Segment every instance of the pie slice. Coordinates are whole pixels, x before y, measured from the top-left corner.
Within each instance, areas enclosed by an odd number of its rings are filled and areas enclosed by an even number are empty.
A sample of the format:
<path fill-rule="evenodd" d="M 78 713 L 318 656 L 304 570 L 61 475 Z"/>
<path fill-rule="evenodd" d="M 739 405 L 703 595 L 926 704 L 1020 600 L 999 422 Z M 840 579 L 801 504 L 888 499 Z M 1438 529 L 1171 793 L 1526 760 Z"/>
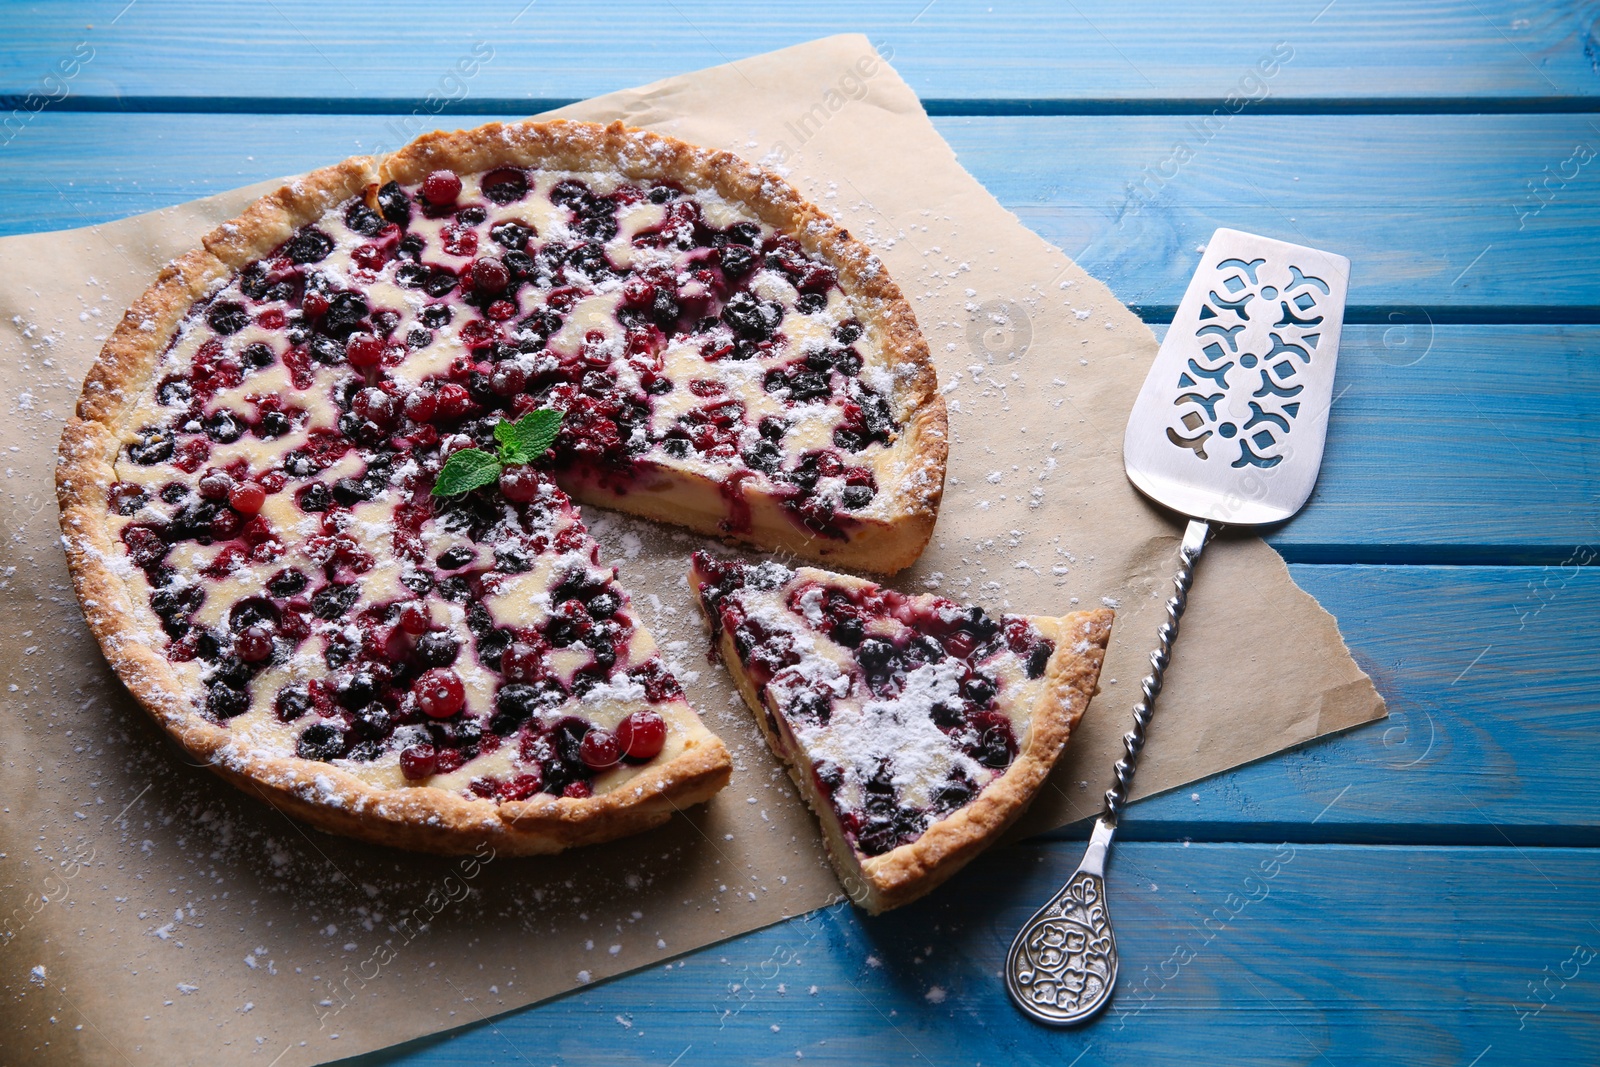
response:
<path fill-rule="evenodd" d="M 776 752 L 822 824 L 830 855 L 849 898 L 873 914 L 917 899 L 948 878 L 995 840 L 1029 806 L 1095 691 L 1114 613 L 1101 609 L 1052 618 L 1007 615 L 995 620 L 981 610 L 932 595 L 906 596 L 858 578 L 810 568 L 722 560 L 703 552 L 695 554 L 690 580 L 712 629 L 717 649 Z"/>
<path fill-rule="evenodd" d="M 544 852 L 636 831 L 721 789 L 731 770 L 725 747 L 697 721 L 567 496 L 769 547 L 891 571 L 917 557 L 932 527 L 945 469 L 944 411 L 914 318 L 878 260 L 775 176 L 725 154 L 614 126 L 553 121 L 430 135 L 382 161 L 354 158 L 268 195 L 162 272 L 105 345 L 63 439 L 57 478 L 63 529 L 79 598 L 109 660 L 140 701 L 188 750 L 243 787 L 327 829 L 422 850 Z M 551 455 L 460 496 L 433 495 L 444 459 L 469 445 L 494 450 L 497 426 L 544 407 L 565 414 Z"/>

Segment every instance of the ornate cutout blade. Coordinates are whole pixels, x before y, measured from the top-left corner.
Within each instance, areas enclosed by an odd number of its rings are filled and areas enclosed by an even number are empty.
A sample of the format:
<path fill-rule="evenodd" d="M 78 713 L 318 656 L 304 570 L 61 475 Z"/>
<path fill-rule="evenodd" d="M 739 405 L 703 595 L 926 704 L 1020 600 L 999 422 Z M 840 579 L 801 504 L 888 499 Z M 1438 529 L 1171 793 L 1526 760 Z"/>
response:
<path fill-rule="evenodd" d="M 1125 433 L 1125 463 L 1130 480 L 1151 498 L 1188 515 L 1226 524 L 1252 525 L 1281 521 L 1296 513 L 1311 493 L 1321 461 L 1348 287 L 1349 261 L 1343 256 L 1228 229 L 1218 229 L 1210 241 L 1135 404 Z"/>

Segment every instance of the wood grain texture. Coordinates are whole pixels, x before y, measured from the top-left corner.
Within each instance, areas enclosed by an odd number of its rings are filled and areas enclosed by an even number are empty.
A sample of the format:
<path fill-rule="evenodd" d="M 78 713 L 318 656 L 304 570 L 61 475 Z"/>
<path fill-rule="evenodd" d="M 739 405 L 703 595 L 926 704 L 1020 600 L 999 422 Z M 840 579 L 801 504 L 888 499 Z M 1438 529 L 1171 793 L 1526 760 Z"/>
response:
<path fill-rule="evenodd" d="M 1156 103 L 1220 104 L 1279 42 L 1293 57 L 1268 83 L 1271 99 L 1349 107 L 1350 100 L 1415 100 L 1433 109 L 1459 103 L 1478 108 L 1595 96 L 1600 86 L 1586 51 L 1594 42 L 1595 9 L 1574 0 L 1554 4 L 1454 1 L 1403 9 L 1379 0 L 1251 0 L 1222 7 L 1084 0 L 1064 5 L 1047 0 L 902 0 L 872 6 L 831 0 L 762 10 L 729 0 L 697 4 L 587 4 L 571 0 L 501 0 L 473 5 L 467 17 L 451 5 L 411 1 L 374 8 L 288 0 L 259 5 L 101 2 L 69 5 L 11 5 L 7 13 L 8 46 L 0 60 L 0 92 L 25 95 L 79 42 L 89 42 L 94 56 L 71 85 L 78 106 L 148 106 L 149 100 L 278 99 L 314 107 L 328 98 L 412 102 L 457 91 L 442 80 L 478 42 L 490 42 L 494 57 L 467 81 L 466 102 L 481 111 L 505 99 L 578 99 L 838 33 L 860 32 L 894 50 L 894 64 L 920 96 L 935 101 L 1109 102 L 1119 107 Z"/>
<path fill-rule="evenodd" d="M 1600 937 L 1590 920 L 1600 885 L 1600 853 L 1583 849 L 1357 848 L 1330 846 L 1131 844 L 1119 845 L 1110 864 L 1109 891 L 1122 965 L 1117 997 L 1102 1018 L 1077 1030 L 1053 1031 L 1020 1022 L 996 975 L 1013 932 L 1056 888 L 1079 858 L 1074 846 L 1019 847 L 994 851 L 931 899 L 873 920 L 838 906 L 715 946 L 672 965 L 626 976 L 533 1009 L 356 1062 L 424 1067 L 494 1063 L 571 1064 L 973 1064 L 1134 1065 L 1180 1063 L 1466 1066 L 1508 1063 L 1576 1064 L 1600 1061 Z M 494 997 L 474 989 L 468 1012 L 493 1013 Z"/>
<path fill-rule="evenodd" d="M 1266 116 L 1244 113 L 1208 130 L 1198 120 L 1173 117 L 940 119 L 939 128 L 967 168 L 1030 227 L 1064 250 L 1152 320 L 1168 319 L 1192 273 L 1196 249 L 1222 224 L 1339 252 L 1353 261 L 1348 301 L 1354 320 L 1384 321 L 1388 311 L 1416 304 L 1429 309 L 1518 308 L 1522 316 L 1543 309 L 1587 311 L 1599 305 L 1600 129 L 1592 115 Z M 1546 180 L 1546 169 L 1572 176 L 1535 196 L 1528 185 Z"/>
<path fill-rule="evenodd" d="M 1561 565 L 1575 558 L 1593 562 L 1600 558 L 1600 446 L 1600 328 L 1589 326 L 1433 326 L 1425 316 L 1401 316 L 1390 326 L 1360 325 L 1345 328 L 1322 471 L 1307 509 L 1266 537 L 1291 563 L 1480 563 Z"/>
<path fill-rule="evenodd" d="M 1582 115 L 1268 116 L 1241 114 L 1203 145 L 1195 135 L 1197 119 L 1177 117 L 940 118 L 934 121 L 967 168 L 1028 225 L 1072 256 L 1153 322 L 1168 319 L 1196 262 L 1195 250 L 1221 224 L 1339 251 L 1354 260 L 1349 319 L 1387 325 L 1394 321 L 1600 321 L 1600 119 Z M 0 204 L 0 233 L 17 233 L 102 222 L 398 144 L 441 123 L 388 116 L 81 114 L 43 112 L 16 129 L 0 160 L 9 195 Z M 1539 200 L 1527 188 L 1547 170 L 1575 175 Z M 1181 166 L 1173 159 L 1174 145 L 1189 145 L 1196 155 Z M 1587 164 L 1570 162 L 1579 144 L 1597 155 Z M 476 123 L 480 117 L 445 118 L 445 127 Z"/>

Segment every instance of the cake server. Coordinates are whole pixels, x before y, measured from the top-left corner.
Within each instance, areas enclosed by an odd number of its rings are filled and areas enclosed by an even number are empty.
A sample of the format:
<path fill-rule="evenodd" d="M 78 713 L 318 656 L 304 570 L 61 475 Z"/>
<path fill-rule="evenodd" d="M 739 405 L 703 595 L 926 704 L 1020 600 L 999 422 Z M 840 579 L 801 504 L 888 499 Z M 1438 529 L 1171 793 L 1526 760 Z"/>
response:
<path fill-rule="evenodd" d="M 1196 564 L 1216 527 L 1269 525 L 1289 518 L 1302 507 L 1315 484 L 1323 450 L 1347 291 L 1349 261 L 1342 256 L 1225 228 L 1211 238 L 1131 412 L 1124 439 L 1125 473 L 1142 494 L 1189 518 L 1179 549 L 1179 566 L 1131 728 L 1083 860 L 1061 891 L 1033 916 L 1011 944 L 1004 972 L 1008 991 L 1022 1012 L 1045 1025 L 1072 1025 L 1094 1016 L 1112 997 L 1119 960 L 1105 897 L 1104 864 L 1129 792 L 1187 599 Z"/>

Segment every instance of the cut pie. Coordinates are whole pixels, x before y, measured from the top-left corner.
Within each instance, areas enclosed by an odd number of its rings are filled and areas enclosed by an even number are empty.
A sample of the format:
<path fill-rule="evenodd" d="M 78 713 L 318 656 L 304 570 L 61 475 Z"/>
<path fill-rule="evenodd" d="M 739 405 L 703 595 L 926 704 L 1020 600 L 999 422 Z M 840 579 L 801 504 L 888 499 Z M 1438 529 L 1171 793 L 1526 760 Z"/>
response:
<path fill-rule="evenodd" d="M 811 568 L 723 560 L 697 552 L 690 578 L 724 661 L 768 738 L 821 822 L 831 857 L 849 897 L 872 914 L 910 902 L 937 886 L 989 845 L 1025 810 L 1052 767 L 1095 690 L 1113 616 L 1105 608 L 1052 618 L 1006 615 L 994 620 L 980 609 L 932 595 L 906 596 L 860 579 Z"/>
<path fill-rule="evenodd" d="M 248 790 L 327 829 L 418 849 L 544 852 L 635 832 L 721 789 L 731 770 L 725 747 L 696 719 L 567 496 L 710 533 L 883 571 L 907 565 L 927 542 L 943 483 L 944 412 L 914 317 L 877 260 L 777 177 L 727 155 L 614 125 L 551 122 L 430 135 L 380 162 L 361 157 L 313 174 L 264 198 L 166 269 L 124 318 L 88 377 L 57 468 L 63 529 L 80 601 L 110 661 L 133 693 L 187 749 Z M 494 447 L 496 428 L 541 407 L 565 413 L 551 456 L 456 497 L 434 495 L 443 460 L 468 446 Z"/>

